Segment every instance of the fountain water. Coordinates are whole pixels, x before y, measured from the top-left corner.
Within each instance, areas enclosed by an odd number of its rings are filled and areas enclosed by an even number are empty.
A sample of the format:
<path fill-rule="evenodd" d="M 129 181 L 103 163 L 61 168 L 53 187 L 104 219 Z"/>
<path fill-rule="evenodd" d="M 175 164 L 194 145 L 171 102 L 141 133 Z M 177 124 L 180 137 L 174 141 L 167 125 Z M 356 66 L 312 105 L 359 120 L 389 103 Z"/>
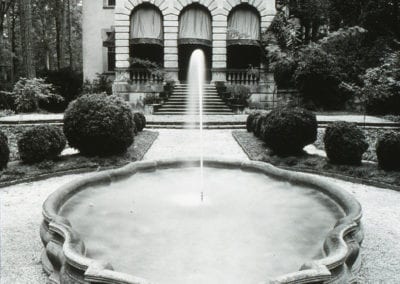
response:
<path fill-rule="evenodd" d="M 205 55 L 201 49 L 196 49 L 192 54 L 190 60 L 188 72 L 188 88 L 189 92 L 187 95 L 187 113 L 189 116 L 191 112 L 195 112 L 198 108 L 199 135 L 200 159 L 200 186 L 201 192 L 200 196 L 202 203 L 204 200 L 204 177 L 203 154 L 203 149 L 202 151 L 203 143 L 203 100 L 205 77 Z M 192 120 L 189 118 L 187 128 L 195 128 L 196 124 L 196 120 Z"/>
<path fill-rule="evenodd" d="M 120 169 L 108 171 L 73 182 L 53 193 L 44 204 L 44 221 L 41 228 L 41 237 L 46 251 L 42 255 L 42 263 L 45 270 L 57 283 L 76 283 L 77 279 L 90 283 L 149 283 L 145 278 L 157 283 L 173 284 L 266 283 L 272 278 L 276 283 L 349 283 L 360 266 L 359 247 L 364 236 L 360 224 L 361 208 L 351 195 L 331 184 L 316 177 L 285 171 L 260 162 L 205 158 L 200 150 L 200 198 L 198 198 L 199 188 L 193 185 L 193 180 L 198 181 L 198 158 L 137 162 Z M 200 126 L 198 146 L 201 150 L 203 146 L 203 116 L 204 56 L 201 50 L 196 50 L 191 57 L 189 76 L 188 113 L 197 115 L 188 117 L 188 127 Z M 208 188 L 205 200 L 204 188 Z M 111 261 L 112 266 L 103 261 Z M 204 171 L 207 179 L 203 179 Z"/>

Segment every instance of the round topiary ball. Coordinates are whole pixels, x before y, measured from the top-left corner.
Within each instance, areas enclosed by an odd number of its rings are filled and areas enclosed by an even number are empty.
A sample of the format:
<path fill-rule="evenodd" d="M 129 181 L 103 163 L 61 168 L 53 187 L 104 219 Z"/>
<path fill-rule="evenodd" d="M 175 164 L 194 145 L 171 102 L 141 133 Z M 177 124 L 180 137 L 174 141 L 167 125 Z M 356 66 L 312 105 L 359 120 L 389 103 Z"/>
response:
<path fill-rule="evenodd" d="M 277 154 L 281 156 L 286 156 L 299 154 L 306 145 L 311 144 L 317 139 L 317 122 L 315 114 L 307 110 L 300 108 L 279 108 L 270 112 L 265 119 L 263 126 L 263 138 L 267 146 L 273 150 Z"/>
<path fill-rule="evenodd" d="M 143 131 L 146 125 L 146 119 L 143 113 L 137 112 L 135 113 L 134 114 L 134 119 L 137 131 Z"/>
<path fill-rule="evenodd" d="M 262 112 L 260 111 L 252 111 L 248 116 L 246 120 L 246 128 L 248 132 L 254 132 L 255 128 L 254 122 L 257 117 L 261 115 Z"/>
<path fill-rule="evenodd" d="M 116 96 L 108 96 L 104 94 L 92 94 L 90 95 L 85 95 L 72 102 L 68 107 L 64 116 L 64 131 L 70 146 L 79 150 L 81 154 L 91 156 L 104 156 L 122 153 L 133 143 L 135 127 L 134 116 L 128 103 Z"/>
<path fill-rule="evenodd" d="M 264 133 L 264 124 L 267 118 L 268 113 L 260 113 L 256 118 L 256 119 L 254 122 L 254 135 L 259 138 L 263 139 Z"/>
<path fill-rule="evenodd" d="M 6 168 L 9 160 L 10 151 L 9 150 L 8 143 L 8 139 L 6 135 L 2 132 L 0 130 L 0 170 L 2 170 Z"/>
<path fill-rule="evenodd" d="M 324 137 L 325 150 L 330 162 L 337 164 L 357 165 L 361 164 L 362 155 L 368 148 L 368 144 L 362 130 L 358 128 L 356 124 L 342 121 L 331 123 L 327 128 Z"/>
<path fill-rule="evenodd" d="M 379 166 L 383 169 L 388 170 L 400 170 L 400 132 L 389 132 L 391 133 L 386 133 L 379 138 L 376 147 L 376 152 Z"/>
<path fill-rule="evenodd" d="M 23 162 L 28 163 L 33 163 L 40 162 L 46 160 L 50 160 L 54 159 L 59 156 L 62 151 L 65 147 L 66 143 L 66 139 L 62 131 L 58 127 L 49 125 L 40 125 L 42 126 L 37 126 L 23 133 L 22 137 L 18 142 L 18 148 L 20 157 Z"/>

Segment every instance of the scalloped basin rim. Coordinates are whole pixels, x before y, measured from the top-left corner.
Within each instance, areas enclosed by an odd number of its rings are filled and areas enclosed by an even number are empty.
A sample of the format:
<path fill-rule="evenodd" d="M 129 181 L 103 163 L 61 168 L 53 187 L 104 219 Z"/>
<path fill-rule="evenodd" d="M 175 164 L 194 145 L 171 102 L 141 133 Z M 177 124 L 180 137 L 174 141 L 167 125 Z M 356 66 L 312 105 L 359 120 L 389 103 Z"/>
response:
<path fill-rule="evenodd" d="M 62 187 L 49 196 L 43 206 L 43 213 L 44 219 L 40 232 L 45 251 L 42 255 L 42 261 L 44 269 L 56 283 L 65 283 L 60 276 L 60 271 L 66 272 L 76 283 L 149 283 L 148 281 L 131 275 L 114 271 L 110 264 L 94 260 L 85 256 L 86 252 L 83 242 L 79 238 L 67 219 L 58 215 L 60 208 L 71 196 L 89 186 L 109 184 L 114 181 L 127 178 L 138 172 L 154 171 L 158 169 L 186 167 L 196 166 L 200 164 L 200 158 L 181 158 L 177 159 L 167 159 L 156 161 L 145 161 L 132 163 L 119 169 L 105 171 L 94 175 L 76 180 Z M 362 214 L 361 206 L 353 196 L 325 179 L 316 176 L 279 169 L 267 163 L 207 157 L 204 161 L 204 167 L 225 168 L 233 168 L 265 174 L 281 180 L 310 187 L 325 194 L 339 205 L 345 214 L 327 236 L 324 245 L 325 257 L 305 264 L 299 271 L 280 276 L 274 279 L 270 279 L 270 283 L 308 283 L 318 281 L 322 283 L 341 283 L 348 282 L 360 270 L 360 248 L 363 238 L 363 230 L 360 222 Z"/>

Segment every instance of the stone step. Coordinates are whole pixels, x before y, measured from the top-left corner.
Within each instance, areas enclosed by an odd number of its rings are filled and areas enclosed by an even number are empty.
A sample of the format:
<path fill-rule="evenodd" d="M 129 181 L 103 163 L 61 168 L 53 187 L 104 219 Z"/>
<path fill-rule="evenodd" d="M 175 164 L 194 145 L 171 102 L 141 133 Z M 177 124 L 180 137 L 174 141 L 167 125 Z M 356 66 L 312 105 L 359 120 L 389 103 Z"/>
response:
<path fill-rule="evenodd" d="M 173 94 L 169 97 L 172 98 L 183 98 L 188 99 L 189 96 L 186 94 Z M 203 96 L 203 100 L 205 98 L 210 98 L 221 99 L 218 95 L 212 94 L 204 94 Z"/>
<path fill-rule="evenodd" d="M 190 94 L 190 95 L 194 96 L 198 95 L 196 96 L 200 95 L 195 93 L 195 94 L 184 91 L 180 92 L 182 91 L 175 91 L 171 94 L 178 95 L 184 95 L 186 96 Z M 211 95 L 218 96 L 218 93 L 216 92 L 205 92 L 204 91 L 203 96 L 207 95 Z"/>
<path fill-rule="evenodd" d="M 203 99 L 203 103 L 204 101 L 217 102 L 219 101 L 223 102 L 221 98 L 217 97 L 204 97 Z M 180 97 L 172 96 L 167 100 L 170 101 L 188 101 L 188 98 L 186 97 Z"/>
<path fill-rule="evenodd" d="M 161 106 L 164 107 L 172 105 L 170 106 L 178 106 L 185 107 L 189 105 L 185 102 L 170 102 L 170 101 L 166 103 Z M 222 102 L 217 102 L 215 103 L 203 103 L 203 107 L 212 106 L 210 107 L 214 106 L 216 107 L 227 106 Z M 194 107 L 199 107 L 199 104 L 189 104 Z"/>
<path fill-rule="evenodd" d="M 178 107 L 180 106 L 175 107 L 171 106 L 173 107 L 163 107 L 158 110 L 159 111 L 199 111 L 199 108 L 194 108 Z M 230 109 L 226 107 L 206 107 L 208 108 L 203 108 L 203 111 L 230 111 Z"/>
<path fill-rule="evenodd" d="M 199 113 L 199 106 L 198 99 L 195 101 L 193 106 L 188 107 L 189 87 L 187 84 L 179 84 L 174 87 L 171 97 L 153 114 L 168 115 L 183 115 L 181 114 L 198 115 Z M 234 114 L 229 107 L 227 107 L 223 100 L 219 96 L 217 90 L 213 84 L 203 84 L 203 114 Z M 195 92 L 193 95 L 193 93 L 189 95 L 197 96 Z"/>
<path fill-rule="evenodd" d="M 198 111 L 197 113 L 175 112 L 177 111 L 161 112 L 157 111 L 159 112 L 155 112 L 154 115 L 199 115 Z M 203 115 L 233 115 L 233 112 L 225 112 L 220 111 L 216 112 L 203 112 Z"/>
<path fill-rule="evenodd" d="M 168 129 L 199 129 L 199 125 L 184 125 L 186 124 L 180 125 L 173 124 L 169 125 L 170 124 L 163 125 L 159 125 L 156 124 L 152 125 L 146 126 L 146 128 L 153 129 L 163 129 L 161 128 Z M 244 125 L 238 125 L 203 125 L 203 129 L 244 129 L 247 127 L 243 124 Z"/>

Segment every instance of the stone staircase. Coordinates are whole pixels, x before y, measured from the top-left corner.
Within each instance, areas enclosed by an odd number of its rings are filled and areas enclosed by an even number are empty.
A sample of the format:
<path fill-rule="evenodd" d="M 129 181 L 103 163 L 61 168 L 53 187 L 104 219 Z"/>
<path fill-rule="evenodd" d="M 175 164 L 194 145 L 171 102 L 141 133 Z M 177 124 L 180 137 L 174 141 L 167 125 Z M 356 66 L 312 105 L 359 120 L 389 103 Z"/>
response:
<path fill-rule="evenodd" d="M 191 109 L 187 109 L 188 85 L 186 84 L 177 84 L 174 89 L 170 97 L 158 110 L 153 113 L 156 115 L 182 115 L 186 114 L 191 115 L 195 115 L 199 114 L 199 107 L 197 102 Z M 218 95 L 216 88 L 213 84 L 204 84 L 203 107 L 203 115 L 222 115 L 233 114 L 232 110 L 228 107 Z"/>

